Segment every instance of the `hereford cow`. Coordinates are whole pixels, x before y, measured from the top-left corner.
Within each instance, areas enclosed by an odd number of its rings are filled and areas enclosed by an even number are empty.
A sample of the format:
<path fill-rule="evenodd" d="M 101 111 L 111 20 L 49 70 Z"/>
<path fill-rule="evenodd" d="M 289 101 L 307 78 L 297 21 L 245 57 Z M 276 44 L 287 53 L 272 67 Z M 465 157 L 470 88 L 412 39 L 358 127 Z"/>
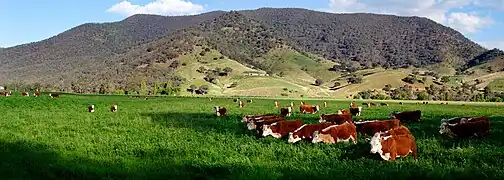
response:
<path fill-rule="evenodd" d="M 400 120 L 396 119 L 392 119 L 394 120 L 379 120 L 369 121 L 365 121 L 353 122 L 355 123 L 357 127 L 357 131 L 362 135 L 367 135 L 371 136 L 378 132 L 382 132 L 387 131 L 400 125 Z"/>
<path fill-rule="evenodd" d="M 29 93 L 27 92 L 22 92 L 22 96 L 29 96 Z"/>
<path fill-rule="evenodd" d="M 368 103 L 367 106 L 370 107 L 375 107 L 378 106 L 374 103 Z"/>
<path fill-rule="evenodd" d="M 350 115 L 351 114 L 354 116 L 361 116 L 362 107 L 358 106 L 360 107 L 353 108 L 349 108 Z"/>
<path fill-rule="evenodd" d="M 349 107 L 352 108 L 356 108 L 357 107 L 356 103 L 352 102 L 351 102 Z"/>
<path fill-rule="evenodd" d="M 302 105 L 301 107 L 300 105 L 300 112 L 303 114 L 310 113 L 314 114 L 318 112 L 320 109 L 319 105 L 313 106 L 306 105 Z"/>
<path fill-rule="evenodd" d="M 292 107 L 288 107 L 284 108 L 281 108 L 280 111 L 280 115 L 286 117 L 290 117 L 292 114 Z"/>
<path fill-rule="evenodd" d="M 489 117 L 484 116 L 483 117 L 473 118 L 468 119 L 467 121 L 461 120 L 461 122 L 457 124 L 450 124 L 447 122 L 443 122 L 440 128 L 440 129 L 439 133 L 442 135 L 446 135 L 451 138 L 457 137 L 460 138 L 466 138 L 474 136 L 480 138 L 482 138 L 488 135 L 490 128 L 490 124 L 488 118 Z"/>
<path fill-rule="evenodd" d="M 40 92 L 36 91 L 38 92 L 34 92 L 33 95 L 35 97 L 36 97 L 40 96 Z"/>
<path fill-rule="evenodd" d="M 277 108 L 281 107 L 280 106 L 279 102 L 275 101 L 275 107 Z"/>
<path fill-rule="evenodd" d="M 321 114 L 320 117 L 319 122 L 322 123 L 326 122 L 330 122 L 334 124 L 342 124 L 345 122 L 353 123 L 352 119 L 352 115 L 350 114 Z"/>
<path fill-rule="evenodd" d="M 328 144 L 333 144 L 339 142 L 349 142 L 350 140 L 355 144 L 357 144 L 357 138 L 356 127 L 353 123 L 347 122 L 344 123 L 339 125 L 332 125 L 319 131 L 314 131 L 313 136 L 312 143 L 316 143 L 321 142 Z"/>
<path fill-rule="evenodd" d="M 391 160 L 392 161 L 399 157 L 406 157 L 411 153 L 414 158 L 418 158 L 417 151 L 417 147 L 416 142 L 414 136 L 410 134 L 400 135 L 384 135 L 380 132 L 375 133 L 370 142 L 371 148 L 370 153 L 374 154 L 378 153 L 383 160 L 387 161 Z"/>
<path fill-rule="evenodd" d="M 94 105 L 89 105 L 88 108 L 88 112 L 94 112 L 95 110 L 95 109 Z"/>
<path fill-rule="evenodd" d="M 383 136 L 396 135 L 405 135 L 412 134 L 408 128 L 405 126 L 401 125 L 397 127 L 396 127 L 382 133 Z"/>
<path fill-rule="evenodd" d="M 324 103 L 324 107 L 328 107 L 328 104 L 325 100 Z"/>
<path fill-rule="evenodd" d="M 258 120 L 270 118 L 280 117 L 280 116 L 273 114 L 265 114 L 261 115 L 248 115 L 244 116 L 241 122 L 246 123 L 247 123 L 252 120 Z"/>
<path fill-rule="evenodd" d="M 302 140 L 306 140 L 311 141 L 312 139 L 313 134 L 315 131 L 319 131 L 332 125 L 334 124 L 327 122 L 326 123 L 312 124 L 305 124 L 299 128 L 294 131 L 289 133 L 288 143 L 295 143 Z"/>
<path fill-rule="evenodd" d="M 244 102 L 243 101 L 239 101 L 239 108 L 243 108 L 244 106 Z"/>
<path fill-rule="evenodd" d="M 421 110 L 417 110 L 413 111 L 396 112 L 392 112 L 389 117 L 391 118 L 389 119 L 399 119 L 402 123 L 419 122 L 420 122 L 421 114 Z"/>
<path fill-rule="evenodd" d="M 114 104 L 111 106 L 111 112 L 116 112 L 118 107 L 116 106 L 118 105 Z"/>
<path fill-rule="evenodd" d="M 262 126 L 265 125 L 269 125 L 276 122 L 283 121 L 285 120 L 284 117 L 279 117 L 277 118 L 261 119 L 262 120 L 249 121 L 247 124 L 248 131 L 249 130 L 262 130 Z"/>
<path fill-rule="evenodd" d="M 56 93 L 49 93 L 49 97 L 52 98 L 59 98 L 60 96 L 60 94 Z"/>
<path fill-rule="evenodd" d="M 262 134 L 263 137 L 268 137 L 266 136 L 270 135 L 275 138 L 281 138 L 289 133 L 294 131 L 302 126 L 302 120 L 291 120 L 287 121 L 281 121 L 273 123 L 270 125 L 263 125 L 262 128 L 263 129 Z"/>
<path fill-rule="evenodd" d="M 216 116 L 227 116 L 227 109 L 224 107 L 215 106 L 214 108 L 215 110 Z"/>

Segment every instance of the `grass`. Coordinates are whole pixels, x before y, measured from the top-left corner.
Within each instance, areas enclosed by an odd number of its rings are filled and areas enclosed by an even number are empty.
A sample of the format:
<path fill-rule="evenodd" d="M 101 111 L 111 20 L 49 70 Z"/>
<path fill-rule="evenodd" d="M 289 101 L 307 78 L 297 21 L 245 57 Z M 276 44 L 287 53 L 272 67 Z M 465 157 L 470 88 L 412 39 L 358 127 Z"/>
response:
<path fill-rule="evenodd" d="M 23 97 L 16 95 L 9 97 L 0 97 L 2 116 L 0 123 L 0 179 L 191 179 L 333 179 L 337 178 L 354 179 L 405 179 L 409 178 L 450 179 L 503 179 L 504 143 L 501 138 L 504 126 L 502 109 L 494 105 L 484 106 L 436 105 L 392 104 L 388 107 L 363 108 L 362 119 L 385 119 L 390 111 L 421 109 L 423 114 L 422 123 L 407 125 L 417 139 L 420 159 L 402 158 L 394 162 L 383 162 L 375 156 L 369 156 L 369 145 L 360 136 L 358 145 L 342 144 L 331 145 L 302 142 L 298 144 L 287 144 L 285 139 L 259 138 L 249 131 L 239 122 L 244 114 L 277 113 L 272 100 L 258 99 L 241 109 L 229 98 L 215 98 L 211 101 L 206 98 L 184 98 L 180 97 L 154 98 L 147 100 L 130 98 L 123 96 L 82 96 L 64 95 L 58 99 L 43 97 Z M 462 115 L 476 116 L 489 115 L 492 127 L 490 136 L 483 140 L 449 140 L 437 134 L 440 119 Z M 322 113 L 332 113 L 349 105 L 347 101 L 329 101 L 329 108 L 322 108 Z M 212 107 L 216 105 L 225 106 L 229 111 L 229 117 L 214 117 Z M 316 123 L 318 115 L 301 115 L 295 112 L 291 119 L 301 118 L 307 123 Z M 114 103 L 118 104 L 118 113 L 109 113 L 109 106 Z M 87 113 L 88 104 L 96 105 L 96 113 Z M 304 100 L 309 104 L 322 104 L 322 101 Z M 291 100 L 279 100 L 283 107 Z"/>
<path fill-rule="evenodd" d="M 498 79 L 496 79 L 490 82 L 488 86 L 494 91 L 502 91 L 500 92 L 504 91 L 504 79 L 502 78 Z"/>

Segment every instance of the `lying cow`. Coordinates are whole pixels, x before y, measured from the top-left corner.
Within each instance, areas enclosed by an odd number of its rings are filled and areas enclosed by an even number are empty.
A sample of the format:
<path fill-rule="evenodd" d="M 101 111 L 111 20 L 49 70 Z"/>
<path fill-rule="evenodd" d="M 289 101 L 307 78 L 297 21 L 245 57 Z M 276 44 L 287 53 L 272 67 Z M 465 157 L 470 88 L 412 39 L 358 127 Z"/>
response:
<path fill-rule="evenodd" d="M 263 125 L 262 128 L 262 136 L 264 137 L 268 137 L 266 136 L 270 135 L 275 138 L 281 138 L 289 133 L 294 131 L 302 126 L 302 120 L 292 120 L 286 121 L 288 120 L 284 121 L 281 121 L 273 123 L 270 125 Z"/>
<path fill-rule="evenodd" d="M 95 109 L 94 105 L 89 105 L 88 108 L 88 112 L 94 112 L 95 110 Z"/>
<path fill-rule="evenodd" d="M 314 131 L 313 136 L 312 143 L 316 143 L 321 142 L 328 144 L 333 144 L 339 142 L 349 142 L 350 140 L 355 144 L 357 144 L 357 138 L 356 127 L 353 123 L 349 122 L 345 122 L 345 123 L 337 125 L 333 125 L 323 129 L 320 131 Z"/>
<path fill-rule="evenodd" d="M 33 96 L 36 97 L 40 96 L 40 92 L 35 92 L 34 91 Z"/>
<path fill-rule="evenodd" d="M 380 120 L 368 121 L 364 121 L 354 122 L 357 127 L 357 131 L 362 135 L 366 135 L 373 136 L 375 133 L 387 131 L 400 125 L 400 121 L 398 119 L 395 119 L 391 120 Z"/>
<path fill-rule="evenodd" d="M 390 119 L 399 119 L 402 123 L 419 122 L 420 122 L 421 115 L 421 111 L 420 110 L 417 110 L 413 111 L 396 112 L 392 112 L 390 115 Z"/>
<path fill-rule="evenodd" d="M 111 106 L 111 112 L 116 112 L 118 107 L 116 106 L 118 105 L 114 104 Z"/>
<path fill-rule="evenodd" d="M 215 110 L 216 116 L 227 116 L 227 109 L 224 107 L 215 106 L 214 108 Z"/>
<path fill-rule="evenodd" d="M 280 115 L 286 117 L 290 117 L 292 114 L 292 107 L 288 107 L 284 108 L 281 108 L 280 111 Z"/>
<path fill-rule="evenodd" d="M 394 134 L 385 135 L 381 132 L 375 133 L 370 142 L 371 148 L 370 153 L 374 154 L 378 153 L 383 160 L 387 161 L 391 160 L 393 161 L 399 157 L 406 157 L 411 153 L 414 158 L 418 158 L 417 151 L 417 147 L 415 139 L 413 135 L 409 134 L 393 135 Z"/>
<path fill-rule="evenodd" d="M 302 140 L 306 140 L 311 141 L 312 139 L 313 134 L 315 131 L 319 131 L 332 125 L 334 124 L 327 122 L 326 123 L 312 124 L 305 124 L 299 128 L 294 131 L 289 133 L 288 143 L 295 143 Z"/>
<path fill-rule="evenodd" d="M 451 138 L 457 137 L 462 138 L 466 138 L 474 136 L 477 137 L 481 138 L 487 136 L 490 130 L 490 124 L 488 118 L 489 117 L 484 116 L 483 117 L 473 118 L 471 118 L 466 121 L 461 121 L 460 123 L 456 124 L 450 124 L 446 122 L 443 122 L 440 128 L 440 129 L 439 133 L 442 135 L 446 135 Z"/>
<path fill-rule="evenodd" d="M 272 125 L 270 124 L 277 122 L 286 120 L 282 117 L 277 117 L 279 118 L 260 119 L 262 120 L 249 121 L 247 124 L 248 131 L 249 130 L 262 130 L 262 126 L 265 125 Z"/>
<path fill-rule="evenodd" d="M 241 122 L 243 123 L 247 123 L 252 120 L 259 120 L 269 118 L 281 117 L 280 116 L 273 114 L 264 114 L 262 115 L 248 115 L 244 116 Z"/>
<path fill-rule="evenodd" d="M 22 95 L 25 96 L 29 96 L 29 93 L 27 92 L 22 92 Z"/>
<path fill-rule="evenodd" d="M 337 125 L 342 124 L 346 122 L 353 123 L 352 116 L 351 114 L 321 114 L 320 117 L 319 122 L 322 123 L 326 122 L 330 122 Z"/>
<path fill-rule="evenodd" d="M 319 105 L 313 106 L 306 105 L 302 105 L 301 107 L 300 105 L 300 112 L 304 114 L 309 113 L 313 114 L 317 113 L 320 109 Z"/>

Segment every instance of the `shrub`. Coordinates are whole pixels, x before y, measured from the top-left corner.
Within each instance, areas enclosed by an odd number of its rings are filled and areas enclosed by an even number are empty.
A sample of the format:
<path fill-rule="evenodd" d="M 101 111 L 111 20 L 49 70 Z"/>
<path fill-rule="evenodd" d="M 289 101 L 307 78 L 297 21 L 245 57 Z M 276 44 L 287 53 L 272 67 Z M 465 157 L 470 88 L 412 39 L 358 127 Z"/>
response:
<path fill-rule="evenodd" d="M 323 84 L 324 83 L 322 79 L 316 79 L 315 84 L 317 86 L 319 86 Z"/>
<path fill-rule="evenodd" d="M 125 93 L 125 91 L 120 89 L 119 90 L 115 90 L 114 94 L 119 95 L 124 95 Z"/>

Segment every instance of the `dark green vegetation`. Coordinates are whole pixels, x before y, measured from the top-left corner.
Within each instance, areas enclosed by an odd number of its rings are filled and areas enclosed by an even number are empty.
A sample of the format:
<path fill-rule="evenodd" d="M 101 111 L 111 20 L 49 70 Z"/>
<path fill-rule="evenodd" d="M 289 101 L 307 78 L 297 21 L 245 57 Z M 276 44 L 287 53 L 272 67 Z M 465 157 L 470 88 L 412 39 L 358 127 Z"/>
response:
<path fill-rule="evenodd" d="M 467 39 L 458 32 L 443 26 L 425 18 L 369 14 L 332 14 L 300 9 L 280 9 L 262 8 L 257 10 L 228 12 L 218 11 L 195 16 L 169 17 L 146 15 L 136 15 L 119 22 L 100 24 L 85 24 L 71 29 L 46 40 L 4 49 L 0 53 L 1 71 L 6 73 L 0 81 L 23 81 L 33 83 L 37 82 L 49 87 L 57 89 L 62 88 L 71 89 L 73 85 L 86 92 L 91 92 L 102 84 L 128 91 L 126 84 L 134 84 L 138 86 L 143 78 L 151 85 L 156 81 L 165 81 L 169 80 L 183 82 L 192 81 L 188 77 L 177 76 L 173 73 L 181 67 L 175 61 L 186 58 L 189 62 L 195 62 L 209 52 L 198 52 L 199 56 L 191 56 L 200 48 L 216 51 L 221 55 L 212 58 L 226 57 L 247 66 L 279 75 L 284 71 L 265 66 L 263 61 L 273 49 L 292 49 L 318 63 L 325 59 L 340 63 L 343 71 L 348 65 L 357 70 L 378 67 L 401 67 L 414 66 L 421 67 L 443 62 L 455 68 L 462 67 L 469 61 L 487 50 Z M 302 68 L 310 74 L 315 74 L 311 83 L 318 79 L 328 79 L 333 77 L 314 73 L 312 68 Z"/>
<path fill-rule="evenodd" d="M 40 97 L 22 97 L 15 94 L 11 97 L 0 97 L 2 116 L 0 123 L 0 179 L 164 179 L 338 179 L 422 179 L 504 179 L 504 143 L 501 138 L 504 128 L 502 108 L 494 106 L 426 105 L 406 104 L 402 106 L 390 103 L 389 107 L 364 108 L 360 118 L 367 120 L 387 118 L 390 111 L 422 109 L 422 123 L 407 125 L 418 141 L 419 159 L 401 158 L 394 162 L 382 162 L 378 157 L 368 155 L 369 146 L 360 135 L 358 145 L 342 144 L 333 145 L 302 143 L 292 145 L 283 140 L 256 137 L 239 122 L 244 114 L 278 113 L 272 100 L 256 99 L 242 109 L 229 98 L 215 98 L 211 101 L 207 98 L 167 98 L 133 99 L 122 96 L 78 96 L 64 95 L 58 99 L 50 99 L 44 95 Z M 439 120 L 456 116 L 477 116 L 488 115 L 491 123 L 491 134 L 484 140 L 449 140 L 438 135 Z M 329 101 L 329 108 L 322 108 L 322 113 L 334 113 L 337 109 L 348 108 L 349 102 Z M 212 106 L 216 105 L 225 106 L 229 111 L 229 117 L 214 117 Z M 318 115 L 299 115 L 296 110 L 292 119 L 300 118 L 309 123 L 317 123 Z M 109 113 L 109 106 L 114 103 L 118 104 L 118 113 Z M 95 104 L 96 113 L 87 113 L 88 104 Z M 322 104 L 322 101 L 304 100 L 309 104 Z M 279 100 L 283 107 L 291 100 Z"/>

